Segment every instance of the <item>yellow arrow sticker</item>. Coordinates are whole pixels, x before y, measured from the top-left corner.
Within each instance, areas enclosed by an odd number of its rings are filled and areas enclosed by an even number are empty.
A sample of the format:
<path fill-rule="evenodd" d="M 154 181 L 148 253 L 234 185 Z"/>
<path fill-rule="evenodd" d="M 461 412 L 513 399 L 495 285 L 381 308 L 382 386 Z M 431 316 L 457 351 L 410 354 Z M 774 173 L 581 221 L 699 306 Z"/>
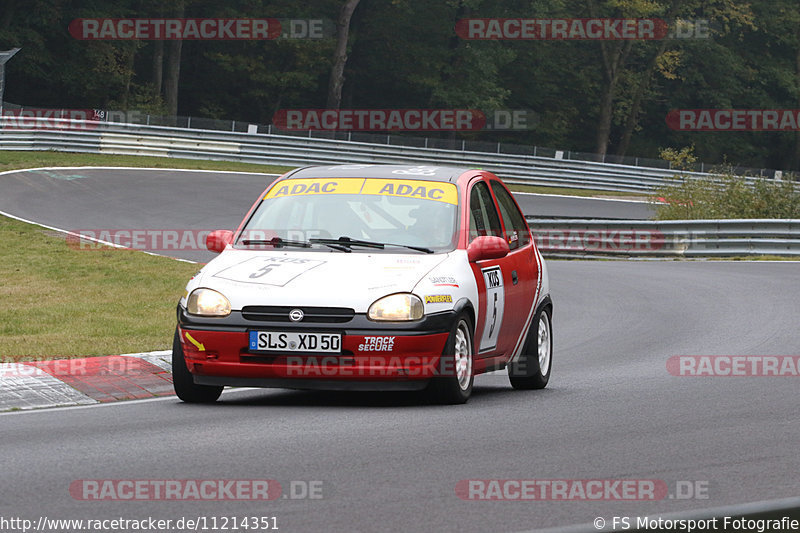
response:
<path fill-rule="evenodd" d="M 199 351 L 205 351 L 205 349 L 204 345 L 196 340 L 187 332 L 185 334 L 186 339 L 199 349 Z"/>

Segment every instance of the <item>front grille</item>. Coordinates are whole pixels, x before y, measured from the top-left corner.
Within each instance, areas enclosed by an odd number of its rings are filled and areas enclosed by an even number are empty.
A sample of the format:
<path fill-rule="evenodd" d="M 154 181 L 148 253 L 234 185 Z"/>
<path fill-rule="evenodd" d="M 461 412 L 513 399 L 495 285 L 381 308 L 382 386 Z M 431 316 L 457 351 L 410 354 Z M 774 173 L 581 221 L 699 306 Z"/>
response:
<path fill-rule="evenodd" d="M 327 307 L 303 307 L 281 306 L 247 306 L 242 309 L 242 316 L 247 320 L 262 322 L 281 322 L 290 323 L 289 313 L 295 309 L 299 309 L 303 311 L 304 315 L 303 319 L 297 324 L 312 323 L 344 323 L 352 320 L 355 315 L 355 311 L 351 308 Z"/>

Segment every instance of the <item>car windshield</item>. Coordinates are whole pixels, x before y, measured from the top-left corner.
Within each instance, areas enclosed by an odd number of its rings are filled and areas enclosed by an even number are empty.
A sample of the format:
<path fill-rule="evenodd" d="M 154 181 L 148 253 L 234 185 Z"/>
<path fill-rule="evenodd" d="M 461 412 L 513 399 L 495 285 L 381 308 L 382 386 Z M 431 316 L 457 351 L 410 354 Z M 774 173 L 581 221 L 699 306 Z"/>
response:
<path fill-rule="evenodd" d="M 330 239 L 339 240 L 350 251 L 387 252 L 396 253 L 399 247 L 411 247 L 437 252 L 450 251 L 455 247 L 457 219 L 457 190 L 454 184 L 428 181 L 401 179 L 326 178 L 312 179 L 287 180 L 278 183 L 266 195 L 237 240 L 237 246 L 265 245 L 269 242 L 306 243 Z M 329 248 L 318 242 L 314 249 L 342 249 L 340 244 Z M 353 240 L 384 244 L 383 249 Z"/>

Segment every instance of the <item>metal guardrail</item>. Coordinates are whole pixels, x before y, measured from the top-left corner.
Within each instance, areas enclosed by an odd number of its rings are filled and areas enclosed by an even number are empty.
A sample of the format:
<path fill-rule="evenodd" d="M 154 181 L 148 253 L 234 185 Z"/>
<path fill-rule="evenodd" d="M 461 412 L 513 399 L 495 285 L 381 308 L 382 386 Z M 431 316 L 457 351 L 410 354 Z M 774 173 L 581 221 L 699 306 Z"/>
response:
<path fill-rule="evenodd" d="M 142 155 L 291 165 L 357 163 L 402 163 L 488 167 L 509 183 L 647 193 L 671 181 L 671 170 L 508 154 L 460 151 L 269 134 L 186 129 L 157 126 L 47 118 L 26 118 L 24 129 L 15 117 L 0 117 L 0 150 L 51 150 L 124 155 Z M 553 219 L 529 218 L 540 249 L 549 256 L 596 256 L 713 257 L 767 255 L 800 256 L 800 220 L 726 220 L 648 221 Z M 710 176 L 702 173 L 685 173 L 689 178 Z"/>
<path fill-rule="evenodd" d="M 751 219 L 648 221 L 564 219 L 545 219 L 527 217 L 539 249 L 545 256 L 554 257 L 599 256 L 634 257 L 665 257 L 688 258 L 773 255 L 780 256 L 800 256 L 800 219 Z"/>
<path fill-rule="evenodd" d="M 134 110 L 73 109 L 30 107 L 4 102 L 5 114 L 15 117 L 17 121 L 25 122 L 30 117 L 49 117 L 171 127 L 175 128 L 212 130 L 228 132 L 244 132 L 342 140 L 376 144 L 420 147 L 462 151 L 515 154 L 546 158 L 615 164 L 628 166 L 673 169 L 672 164 L 666 160 L 634 156 L 622 156 L 608 153 L 601 154 L 533 145 L 461 138 L 449 135 L 443 136 L 421 137 L 417 135 L 428 132 L 388 132 L 309 130 L 280 130 L 269 124 L 255 124 L 250 121 L 215 119 L 202 117 L 153 115 Z M 798 172 L 787 172 L 773 169 L 736 166 L 731 169 L 734 175 L 757 176 L 770 179 L 782 179 Z M 719 165 L 700 161 L 692 164 L 688 170 L 704 173 L 714 171 Z"/>
<path fill-rule="evenodd" d="M 450 165 L 489 168 L 508 183 L 647 194 L 671 181 L 674 170 L 574 160 L 567 160 L 519 154 L 478 152 L 371 143 L 287 135 L 179 128 L 160 126 L 47 118 L 27 118 L 22 122 L 16 117 L 0 117 L 0 150 L 51 150 L 124 155 L 139 155 L 234 161 L 251 163 L 295 165 L 355 163 L 377 163 Z M 689 177 L 705 177 L 709 174 L 691 172 L 683 174 Z M 747 177 L 748 182 L 763 178 Z"/>

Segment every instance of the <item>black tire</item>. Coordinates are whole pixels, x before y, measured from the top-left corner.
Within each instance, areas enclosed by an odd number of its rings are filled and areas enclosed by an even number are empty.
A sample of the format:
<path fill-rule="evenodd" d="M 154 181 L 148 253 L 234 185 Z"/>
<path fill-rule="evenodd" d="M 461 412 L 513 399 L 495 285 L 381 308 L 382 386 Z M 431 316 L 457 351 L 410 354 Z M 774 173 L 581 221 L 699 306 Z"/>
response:
<path fill-rule="evenodd" d="M 534 317 L 521 354 L 517 360 L 508 366 L 509 379 L 513 388 L 521 390 L 544 389 L 547 385 L 551 374 L 553 350 L 552 345 L 552 313 L 550 307 L 546 306 L 539 310 Z M 546 367 L 543 373 L 540 358 L 542 353 L 540 343 L 546 343 L 547 351 L 544 360 Z M 541 327 L 545 327 L 546 335 L 541 334 Z"/>
<path fill-rule="evenodd" d="M 467 402 L 472 392 L 474 377 L 474 346 L 471 320 L 467 313 L 461 313 L 456 317 L 441 357 L 439 367 L 439 375 L 431 379 L 428 390 L 435 402 L 443 404 L 463 404 Z M 461 356 L 457 357 L 457 351 Z"/>
<path fill-rule="evenodd" d="M 187 368 L 182 347 L 177 328 L 176 329 L 173 342 L 172 357 L 172 368 L 173 384 L 176 395 L 183 401 L 189 403 L 214 403 L 220 396 L 224 387 L 220 386 L 212 386 L 195 384 L 192 375 Z"/>

